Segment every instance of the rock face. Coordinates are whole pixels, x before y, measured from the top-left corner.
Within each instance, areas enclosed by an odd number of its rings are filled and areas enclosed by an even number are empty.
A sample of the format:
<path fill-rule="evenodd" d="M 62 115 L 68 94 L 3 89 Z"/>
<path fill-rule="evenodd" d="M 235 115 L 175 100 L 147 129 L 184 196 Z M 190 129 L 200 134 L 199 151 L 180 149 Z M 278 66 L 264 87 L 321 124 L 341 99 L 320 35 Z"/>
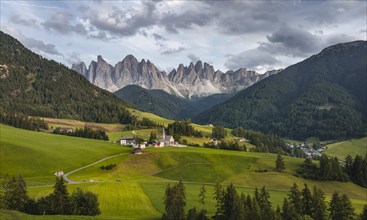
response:
<path fill-rule="evenodd" d="M 279 72 L 278 70 L 270 71 L 264 74 L 260 74 L 242 68 L 236 71 L 229 71 L 224 73 L 219 70 L 215 71 L 212 65 L 199 61 L 195 64 L 191 62 L 189 66 L 179 65 L 177 69 L 173 69 L 169 75 L 155 67 L 155 65 L 149 61 L 142 60 L 139 62 L 133 55 L 128 55 L 121 61 L 117 63 L 114 67 L 109 64 L 100 56 L 97 57 L 97 62 L 92 61 L 87 70 L 85 63 L 73 64 L 72 68 L 88 79 L 92 83 L 104 89 L 114 92 L 128 85 L 135 84 L 147 89 L 160 89 L 176 96 L 189 98 L 194 97 L 201 97 L 219 93 L 233 93 L 245 88 L 272 74 Z"/>

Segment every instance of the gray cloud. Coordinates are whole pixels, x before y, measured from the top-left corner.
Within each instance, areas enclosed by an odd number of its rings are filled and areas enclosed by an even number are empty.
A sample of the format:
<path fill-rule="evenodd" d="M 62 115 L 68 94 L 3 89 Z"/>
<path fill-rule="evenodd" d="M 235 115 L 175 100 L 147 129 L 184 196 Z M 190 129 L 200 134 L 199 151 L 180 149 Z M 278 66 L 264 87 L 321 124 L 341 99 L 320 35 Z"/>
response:
<path fill-rule="evenodd" d="M 187 56 L 190 60 L 191 62 L 195 63 L 201 59 L 197 56 L 193 54 L 188 54 Z"/>
<path fill-rule="evenodd" d="M 268 41 L 260 46 L 265 50 L 284 55 L 290 56 L 294 56 L 303 57 L 308 55 L 314 52 L 320 47 L 320 39 L 315 35 L 311 34 L 311 33 L 300 28 L 294 28 L 284 25 L 270 35 L 266 37 Z"/>
<path fill-rule="evenodd" d="M 64 34 L 72 33 L 76 33 L 84 35 L 88 33 L 87 32 L 85 28 L 82 24 L 78 23 L 74 24 L 72 23 L 76 21 L 73 15 L 67 12 L 58 12 L 54 14 L 47 21 L 43 23 L 42 22 L 43 27 L 47 29 L 48 30 L 55 31 Z"/>
<path fill-rule="evenodd" d="M 251 69 L 253 69 L 260 65 L 271 65 L 278 64 L 279 60 L 276 59 L 273 54 L 270 53 L 265 50 L 262 50 L 257 48 L 257 49 L 248 50 L 236 55 L 228 55 L 228 58 L 224 64 L 226 68 L 231 69 L 238 69 L 244 67 Z"/>
<path fill-rule="evenodd" d="M 165 50 L 160 53 L 162 54 L 168 55 L 171 54 L 178 53 L 187 49 L 185 48 L 181 46 L 182 47 L 175 48 L 171 48 L 165 49 Z"/>
<path fill-rule="evenodd" d="M 72 64 L 80 63 L 83 61 L 80 58 L 80 54 L 76 52 L 73 52 L 67 56 L 66 59 L 67 63 Z"/>
<path fill-rule="evenodd" d="M 166 38 L 159 34 L 155 33 L 151 35 L 153 36 L 153 38 L 158 41 L 163 41 L 168 40 Z"/>
<path fill-rule="evenodd" d="M 36 23 L 38 22 L 34 19 L 26 19 L 22 18 L 18 15 L 12 15 L 9 19 L 9 21 L 10 23 L 23 25 L 25 26 L 38 28 L 40 26 Z"/>
<path fill-rule="evenodd" d="M 26 47 L 33 49 L 35 49 L 41 52 L 42 52 L 53 55 L 64 56 L 55 48 L 57 47 L 53 44 L 49 44 L 44 42 L 40 40 L 36 40 L 32 38 L 25 37 L 23 36 L 22 40 L 21 38 L 22 43 L 24 43 Z"/>

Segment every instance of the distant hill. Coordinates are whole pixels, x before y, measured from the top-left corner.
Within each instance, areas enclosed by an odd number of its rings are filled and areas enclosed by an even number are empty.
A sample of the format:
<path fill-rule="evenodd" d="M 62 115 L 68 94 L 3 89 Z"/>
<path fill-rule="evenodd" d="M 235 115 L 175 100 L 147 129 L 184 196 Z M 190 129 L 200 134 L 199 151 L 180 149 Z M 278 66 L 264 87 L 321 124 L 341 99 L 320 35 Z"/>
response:
<path fill-rule="evenodd" d="M 241 126 L 247 128 L 259 130 L 297 139 L 304 139 L 311 136 L 315 136 L 324 139 L 341 139 L 360 135 L 366 132 L 367 108 L 367 82 L 366 78 L 367 72 L 367 41 L 356 41 L 348 43 L 338 44 L 327 48 L 318 54 L 287 68 L 278 74 L 270 76 L 237 94 L 226 102 L 202 113 L 193 120 L 197 122 L 219 124 L 229 127 L 236 127 Z"/>
<path fill-rule="evenodd" d="M 131 116 L 125 107 L 131 107 L 132 105 L 120 100 L 112 94 L 93 85 L 89 81 L 79 74 L 63 65 L 52 60 L 48 60 L 24 47 L 21 43 L 9 35 L 0 31 L 0 103 L 0 113 L 15 114 L 21 113 L 27 115 L 64 118 L 71 118 L 85 121 L 104 122 L 114 122 L 126 120 Z"/>
<path fill-rule="evenodd" d="M 120 98 L 128 101 L 134 104 L 137 108 L 141 110 L 150 112 L 166 118 L 175 119 L 180 119 L 191 118 L 204 111 L 226 100 L 233 96 L 226 94 L 215 94 L 207 97 L 192 99 L 187 99 L 175 96 L 168 93 L 162 90 L 148 90 L 136 85 L 129 85 L 113 93 Z"/>

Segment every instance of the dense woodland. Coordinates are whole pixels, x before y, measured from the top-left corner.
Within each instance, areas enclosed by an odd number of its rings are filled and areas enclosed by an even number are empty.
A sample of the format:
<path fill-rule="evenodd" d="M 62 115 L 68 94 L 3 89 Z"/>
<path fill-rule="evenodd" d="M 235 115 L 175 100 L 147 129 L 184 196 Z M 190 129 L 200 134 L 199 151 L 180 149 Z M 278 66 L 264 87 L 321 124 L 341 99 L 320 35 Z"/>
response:
<path fill-rule="evenodd" d="M 287 148 L 286 144 L 283 139 L 275 135 L 271 135 L 260 132 L 250 131 L 248 131 L 240 127 L 232 130 L 232 134 L 237 137 L 243 137 L 247 139 L 249 143 L 250 143 L 257 147 L 253 150 L 256 152 L 264 152 L 277 153 L 286 154 L 290 153 L 289 149 Z"/>
<path fill-rule="evenodd" d="M 166 131 L 168 135 L 172 135 L 177 140 L 179 140 L 181 135 L 186 136 L 192 136 L 199 137 L 203 137 L 202 133 L 199 131 L 195 130 L 193 126 L 191 124 L 191 120 L 187 119 L 189 120 L 179 121 L 175 121 L 172 123 L 168 124 Z"/>
<path fill-rule="evenodd" d="M 302 177 L 311 179 L 322 180 L 351 181 L 363 187 L 367 188 L 367 154 L 364 158 L 360 155 L 356 155 L 354 159 L 349 155 L 345 158 L 344 163 L 341 163 L 337 157 L 330 158 L 326 155 L 322 155 L 320 159 L 320 166 L 318 167 L 314 164 L 310 158 L 307 158 L 301 166 L 297 171 Z"/>
<path fill-rule="evenodd" d="M 287 68 L 278 74 L 269 77 L 240 92 L 226 102 L 207 111 L 194 118 L 194 122 L 218 124 L 231 128 L 243 127 L 294 139 L 303 140 L 309 137 L 318 137 L 322 140 L 333 139 L 344 139 L 363 135 L 367 130 L 367 77 L 366 73 L 367 59 L 367 41 L 359 41 L 336 45 L 324 50 L 319 54 Z"/>
<path fill-rule="evenodd" d="M 59 127 L 58 127 L 53 130 L 54 135 L 55 134 L 58 134 L 72 136 L 85 138 L 94 139 L 105 140 L 109 140 L 109 138 L 105 131 L 100 129 L 94 130 L 93 129 L 88 127 L 74 129 L 76 130 L 71 132 L 64 131 Z"/>
<path fill-rule="evenodd" d="M 239 194 L 234 186 L 231 184 L 224 188 L 218 183 L 215 187 L 214 194 L 212 195 L 206 195 L 205 185 L 202 186 L 198 195 L 198 200 L 202 205 L 198 211 L 195 206 L 185 212 L 186 205 L 185 186 L 181 181 L 172 186 L 169 183 L 166 188 L 164 199 L 165 208 L 165 212 L 162 217 L 163 220 L 175 220 L 180 219 L 197 220 L 213 218 L 219 220 L 303 220 L 307 219 L 324 220 L 328 219 L 335 220 L 359 219 L 365 220 L 367 215 L 367 206 L 365 206 L 362 214 L 357 216 L 347 195 L 341 195 L 336 192 L 333 194 L 330 203 L 326 202 L 325 192 L 315 186 L 310 190 L 306 183 L 301 191 L 295 182 L 283 202 L 282 207 L 274 207 L 270 200 L 270 195 L 264 186 L 259 190 L 256 188 L 253 195 L 243 193 Z M 214 216 L 207 216 L 205 208 L 206 199 L 211 196 L 216 200 L 216 212 Z"/>
<path fill-rule="evenodd" d="M 25 116 L 20 114 L 16 115 L 15 114 L 11 115 L 7 114 L 1 114 L 0 112 L 0 123 L 3 124 L 9 125 L 14 127 L 19 128 L 30 130 L 39 131 L 43 129 L 44 130 L 48 130 L 48 125 L 44 120 L 40 118 L 34 117 Z"/>
<path fill-rule="evenodd" d="M 0 102 L 2 103 L 0 107 L 0 113 L 5 113 L 9 115 L 21 113 L 25 115 L 61 118 L 70 118 L 85 121 L 112 123 L 110 122 L 130 123 L 134 120 L 130 113 L 125 107 L 130 107 L 131 105 L 119 99 L 112 94 L 91 84 L 82 76 L 76 72 L 57 62 L 48 60 L 32 52 L 26 48 L 18 41 L 3 32 L 0 32 L 1 41 L 0 42 L 0 66 Z"/>
<path fill-rule="evenodd" d="M 0 178 L 0 209 L 9 209 L 36 215 L 85 215 L 94 216 L 100 214 L 99 204 L 97 195 L 88 191 L 84 191 L 78 188 L 70 195 L 69 194 L 63 178 L 57 178 L 52 193 L 44 197 L 34 200 L 28 196 L 26 184 L 22 176 L 14 177 L 5 176 Z"/>

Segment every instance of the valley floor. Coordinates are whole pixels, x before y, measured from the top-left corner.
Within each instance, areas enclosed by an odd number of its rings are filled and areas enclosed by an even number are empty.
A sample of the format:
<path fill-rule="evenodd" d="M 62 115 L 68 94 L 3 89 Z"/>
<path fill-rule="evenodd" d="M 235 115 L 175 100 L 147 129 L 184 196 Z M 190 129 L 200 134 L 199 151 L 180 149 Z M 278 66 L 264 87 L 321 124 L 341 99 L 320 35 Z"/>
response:
<path fill-rule="evenodd" d="M 187 210 L 193 207 L 202 207 L 197 198 L 201 187 L 204 183 L 207 191 L 207 199 L 205 207 L 208 211 L 209 216 L 214 214 L 215 201 L 212 197 L 215 182 L 219 182 L 223 184 L 233 183 L 240 192 L 253 193 L 255 187 L 265 186 L 270 192 L 272 202 L 274 207 L 280 205 L 295 181 L 301 189 L 305 182 L 310 188 L 316 185 L 326 193 L 328 201 L 334 191 L 348 194 L 357 212 L 361 211 L 364 204 L 367 204 L 367 190 L 352 183 L 316 181 L 308 180 L 298 177 L 295 171 L 304 160 L 285 156 L 286 171 L 279 173 L 274 170 L 275 154 L 242 152 L 190 147 L 184 148 L 155 148 L 145 149 L 142 155 L 130 155 L 131 148 L 121 146 L 115 143 L 29 131 L 0 125 L 1 133 L 0 170 L 2 175 L 6 174 L 15 175 L 22 174 L 26 179 L 29 195 L 34 199 L 51 193 L 55 178 L 52 173 L 61 169 L 66 173 L 84 167 L 86 167 L 68 175 L 69 179 L 77 183 L 68 185 L 69 194 L 78 187 L 94 192 L 98 195 L 102 214 L 96 217 L 30 216 L 10 211 L 0 211 L 1 219 L 159 219 L 164 211 L 163 197 L 167 184 L 176 182 L 181 179 L 186 187 Z M 115 168 L 110 171 L 101 170 L 100 165 L 117 164 Z M 84 166 L 114 155 L 118 155 L 87 167 Z M 258 172 L 265 169 L 268 172 Z"/>

